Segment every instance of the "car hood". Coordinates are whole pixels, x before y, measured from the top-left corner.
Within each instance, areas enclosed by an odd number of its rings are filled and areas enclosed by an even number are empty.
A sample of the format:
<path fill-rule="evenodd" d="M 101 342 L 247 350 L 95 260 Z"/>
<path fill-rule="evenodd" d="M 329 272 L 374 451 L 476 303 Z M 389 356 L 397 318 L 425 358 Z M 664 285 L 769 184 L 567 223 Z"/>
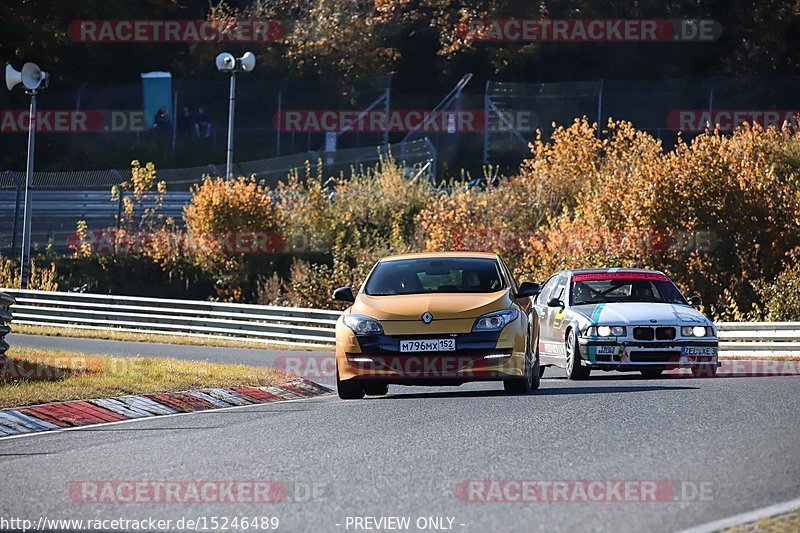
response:
<path fill-rule="evenodd" d="M 700 312 L 687 305 L 683 305 L 664 303 L 608 303 L 604 304 L 593 304 L 572 306 L 572 310 L 584 316 L 594 324 L 615 325 L 649 325 L 662 324 L 666 325 L 687 324 L 695 324 L 710 325 L 710 321 Z"/>
<path fill-rule="evenodd" d="M 379 320 L 418 320 L 423 313 L 428 312 L 432 314 L 435 319 L 475 318 L 489 312 L 510 308 L 511 300 L 507 290 L 491 293 L 421 294 L 409 295 L 371 296 L 364 294 L 359 294 L 351 308 L 350 312 L 375 318 Z"/>

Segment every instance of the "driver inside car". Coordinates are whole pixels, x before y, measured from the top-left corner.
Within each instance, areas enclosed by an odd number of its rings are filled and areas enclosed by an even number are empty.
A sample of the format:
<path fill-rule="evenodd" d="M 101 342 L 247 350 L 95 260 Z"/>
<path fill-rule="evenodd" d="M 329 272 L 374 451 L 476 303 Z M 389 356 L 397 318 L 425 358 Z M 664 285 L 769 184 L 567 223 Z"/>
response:
<path fill-rule="evenodd" d="M 464 270 L 462 274 L 461 289 L 468 292 L 472 289 L 476 289 L 481 287 L 482 283 L 478 272 L 474 270 Z"/>
<path fill-rule="evenodd" d="M 576 282 L 573 289 L 574 305 L 579 305 L 591 301 L 592 299 L 591 289 L 585 284 L 581 282 Z"/>
<path fill-rule="evenodd" d="M 649 282 L 637 282 L 632 285 L 630 300 L 636 302 L 649 301 L 653 301 L 654 297 L 651 286 Z"/>

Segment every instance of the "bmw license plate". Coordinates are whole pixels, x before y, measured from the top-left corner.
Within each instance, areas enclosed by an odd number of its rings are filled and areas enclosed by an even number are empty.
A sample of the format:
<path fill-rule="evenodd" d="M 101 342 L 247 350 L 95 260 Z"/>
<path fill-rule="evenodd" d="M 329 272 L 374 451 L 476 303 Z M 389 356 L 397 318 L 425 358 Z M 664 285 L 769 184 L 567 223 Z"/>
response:
<path fill-rule="evenodd" d="M 686 347 L 684 353 L 688 356 L 717 356 L 717 347 Z"/>
<path fill-rule="evenodd" d="M 597 346 L 596 350 L 596 354 L 599 355 L 616 355 L 617 351 L 617 347 L 615 346 Z"/>
<path fill-rule="evenodd" d="M 446 351 L 455 351 L 456 348 L 455 339 L 426 339 L 422 340 L 400 340 L 400 352 L 423 352 Z"/>

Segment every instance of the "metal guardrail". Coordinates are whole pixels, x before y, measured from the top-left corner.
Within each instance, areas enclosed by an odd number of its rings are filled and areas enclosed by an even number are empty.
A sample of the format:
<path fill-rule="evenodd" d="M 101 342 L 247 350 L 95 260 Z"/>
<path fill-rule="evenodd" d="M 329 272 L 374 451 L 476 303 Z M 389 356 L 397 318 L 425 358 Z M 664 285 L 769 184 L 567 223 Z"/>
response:
<path fill-rule="evenodd" d="M 783 356 L 800 356 L 800 322 L 722 322 L 716 323 L 720 344 L 720 353 L 729 356 L 766 357 Z"/>
<path fill-rule="evenodd" d="M 329 345 L 335 342 L 334 325 L 341 312 L 315 309 L 123 296 L 10 289 L 1 289 L 16 300 L 10 308 L 15 323 L 77 329 L 114 330 L 132 332 L 233 339 L 281 344 L 306 345 Z M 755 357 L 800 356 L 800 322 L 724 322 L 716 324 L 719 334 L 721 355 Z M 0 294 L 0 334 L 4 331 L 2 324 L 11 301 Z"/>
<path fill-rule="evenodd" d="M 340 312 L 313 309 L 199 301 L 29 290 L 3 289 L 17 300 L 11 307 L 14 323 L 91 330 L 109 330 L 144 333 L 231 339 L 277 344 L 306 345 L 331 344 L 335 342 L 335 324 Z"/>
<path fill-rule="evenodd" d="M 31 191 L 32 221 L 31 242 L 41 250 L 49 243 L 54 251 L 64 252 L 69 250 L 68 244 L 70 237 L 75 235 L 77 220 L 85 220 L 91 230 L 115 228 L 121 218 L 123 207 L 123 198 L 132 196 L 128 191 L 115 196 L 109 190 L 58 190 L 36 189 Z M 0 189 L 0 252 L 14 257 L 18 253 L 21 239 L 22 207 L 24 192 Z M 145 209 L 152 209 L 158 206 L 158 214 L 164 217 L 171 217 L 180 223 L 185 206 L 191 201 L 191 193 L 170 191 L 157 198 L 156 193 L 151 193 L 136 206 L 133 219 L 138 220 Z"/>

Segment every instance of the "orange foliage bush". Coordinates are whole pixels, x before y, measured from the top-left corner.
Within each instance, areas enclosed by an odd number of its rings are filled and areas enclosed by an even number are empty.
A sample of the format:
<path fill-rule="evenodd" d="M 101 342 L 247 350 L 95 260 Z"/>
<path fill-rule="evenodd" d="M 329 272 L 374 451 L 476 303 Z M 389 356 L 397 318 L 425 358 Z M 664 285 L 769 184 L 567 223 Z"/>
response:
<path fill-rule="evenodd" d="M 298 282 L 289 281 L 278 293 L 299 305 L 325 301 L 333 287 L 348 283 L 358 284 L 376 259 L 390 252 L 423 250 L 487 250 L 503 254 L 521 277 L 540 281 L 561 268 L 616 266 L 658 268 L 670 275 L 685 292 L 701 292 L 709 312 L 717 316 L 752 316 L 760 310 L 755 280 L 773 280 L 784 267 L 787 252 L 800 246 L 800 134 L 792 130 L 746 128 L 727 136 L 710 130 L 688 143 L 680 142 L 675 150 L 665 151 L 659 140 L 625 122 L 610 121 L 599 138 L 596 126 L 584 118 L 557 130 L 548 142 L 539 137 L 531 144 L 532 157 L 521 164 L 519 175 L 497 179 L 485 189 L 469 188 L 451 181 L 448 190 L 437 191 L 409 182 L 391 166 L 364 180 L 364 176 L 324 183 L 319 179 L 296 180 L 279 189 L 287 234 L 333 254 L 333 266 L 296 265 L 293 271 Z M 312 281 L 322 275 L 328 284 Z"/>
<path fill-rule="evenodd" d="M 201 184 L 192 187 L 193 201 L 186 207 L 184 217 L 187 227 L 194 234 L 216 233 L 220 231 L 267 230 L 279 228 L 278 214 L 267 187 L 261 182 L 257 182 L 254 177 L 241 177 L 229 180 L 221 178 L 213 178 L 206 176 Z"/>
<path fill-rule="evenodd" d="M 627 123 L 610 120 L 600 136 L 595 125 L 584 118 L 556 130 L 549 141 L 538 136 L 531 144 L 532 154 L 515 176 L 493 179 L 485 189 L 469 188 L 455 181 L 438 190 L 427 180 L 411 179 L 407 169 L 389 156 L 373 168 L 326 180 L 308 164 L 304 178 L 296 175 L 272 191 L 252 178 L 210 179 L 195 187 L 193 199 L 183 215 L 194 252 L 182 255 L 184 244 L 173 238 L 171 221 L 160 220 L 156 211 L 146 212 L 143 220 L 133 220 L 134 208 L 125 205 L 122 229 L 155 228 L 144 252 L 168 270 L 187 264 L 211 273 L 217 284 L 217 297 L 225 299 L 258 299 L 261 303 L 321 307 L 331 307 L 330 294 L 337 285 L 359 285 L 376 260 L 388 254 L 428 250 L 486 250 L 502 253 L 520 277 L 541 281 L 559 269 L 581 267 L 645 267 L 665 270 L 685 292 L 700 292 L 710 313 L 721 318 L 756 318 L 780 304 L 782 287 L 795 287 L 798 277 L 789 252 L 800 250 L 800 133 L 791 129 L 744 128 L 728 135 L 711 130 L 666 152 L 659 140 Z M 286 253 L 318 258 L 322 263 L 294 260 L 289 278 L 266 277 L 249 258 L 220 250 L 215 240 L 222 232 L 277 231 L 286 241 Z M 136 202 L 148 194 L 162 195 L 163 185 L 155 188 L 155 173 L 151 166 L 135 166 L 134 180 L 127 186 Z M 794 316 L 796 305 L 793 300 L 774 316 Z"/>
<path fill-rule="evenodd" d="M 254 177 L 240 177 L 229 180 L 222 178 L 213 178 L 206 176 L 201 184 L 194 185 L 192 189 L 192 202 L 185 208 L 184 221 L 190 237 L 194 256 L 193 261 L 200 266 L 213 269 L 221 267 L 228 271 L 234 265 L 230 262 L 235 260 L 229 250 L 224 249 L 222 242 L 231 235 L 258 232 L 274 231 L 280 227 L 279 213 L 274 204 L 268 188 L 261 182 L 257 182 Z"/>
<path fill-rule="evenodd" d="M 701 292 L 712 313 L 721 313 L 734 302 L 744 313 L 750 309 L 756 296 L 751 282 L 775 277 L 783 267 L 787 252 L 800 245 L 800 189 L 798 183 L 800 164 L 800 133 L 787 129 L 744 128 L 727 137 L 716 131 L 705 132 L 690 143 L 680 142 L 674 151 L 664 152 L 658 141 L 626 124 L 610 122 L 599 151 L 593 135 L 572 136 L 573 148 L 578 154 L 596 153 L 598 173 L 583 182 L 573 208 L 552 219 L 527 242 L 522 271 L 540 278 L 559 268 L 597 266 L 638 266 L 662 269 L 672 276 L 684 291 Z"/>

